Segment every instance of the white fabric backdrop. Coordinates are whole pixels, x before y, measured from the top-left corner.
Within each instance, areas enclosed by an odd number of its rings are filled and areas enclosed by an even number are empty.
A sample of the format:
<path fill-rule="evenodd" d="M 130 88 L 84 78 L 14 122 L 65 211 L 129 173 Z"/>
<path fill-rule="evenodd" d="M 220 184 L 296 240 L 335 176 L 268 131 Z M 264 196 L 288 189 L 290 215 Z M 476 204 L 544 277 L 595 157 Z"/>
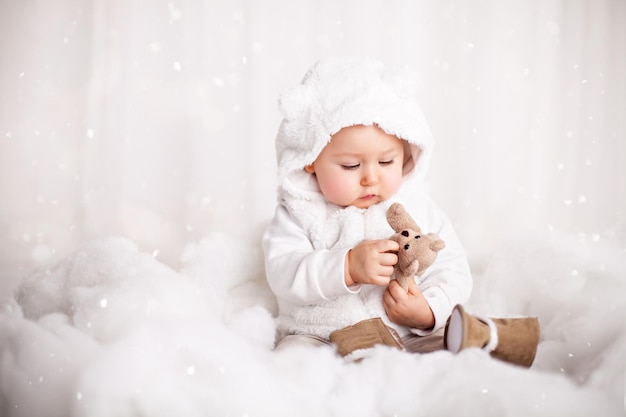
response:
<path fill-rule="evenodd" d="M 0 291 L 4 297 L 20 277 L 33 268 L 50 265 L 93 238 L 111 235 L 126 236 L 163 262 L 176 267 L 183 246 L 214 231 L 240 233 L 258 228 L 273 214 L 275 165 L 273 142 L 280 118 L 275 103 L 280 90 L 298 83 L 307 68 L 320 57 L 345 54 L 374 55 L 391 64 L 408 64 L 420 70 L 422 106 L 438 143 L 430 176 L 434 195 L 454 221 L 477 269 L 505 236 L 555 230 L 580 235 L 580 239 L 625 241 L 626 193 L 626 131 L 623 118 L 626 113 L 626 1 L 582 1 L 330 1 L 247 1 L 5 0 L 0 3 Z"/>

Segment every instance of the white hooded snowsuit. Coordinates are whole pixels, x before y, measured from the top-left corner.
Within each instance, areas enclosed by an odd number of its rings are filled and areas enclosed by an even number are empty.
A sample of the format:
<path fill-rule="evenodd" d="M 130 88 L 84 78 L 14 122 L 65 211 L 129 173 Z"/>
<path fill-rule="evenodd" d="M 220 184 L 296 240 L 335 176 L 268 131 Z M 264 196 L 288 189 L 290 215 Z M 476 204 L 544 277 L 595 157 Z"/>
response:
<path fill-rule="evenodd" d="M 341 58 L 317 63 L 308 71 L 300 85 L 283 93 L 278 103 L 284 116 L 276 140 L 278 167 L 278 205 L 274 218 L 264 234 L 263 242 L 267 278 L 279 304 L 279 327 L 283 334 L 308 334 L 327 339 L 331 332 L 369 318 L 380 317 L 403 337 L 408 334 L 427 335 L 443 327 L 455 304 L 466 302 L 471 292 L 472 282 L 466 256 L 449 220 L 430 198 L 424 177 L 432 150 L 432 138 L 415 97 L 416 89 L 415 76 L 407 71 L 391 71 L 378 62 L 365 58 Z M 384 311 L 382 298 L 386 288 L 372 285 L 355 285 L 348 288 L 344 281 L 344 262 L 347 252 L 363 240 L 386 239 L 394 233 L 386 220 L 386 209 L 395 201 L 402 203 L 424 232 L 435 232 L 447 243 L 435 262 L 416 280 L 434 314 L 435 324 L 431 330 L 409 329 L 391 322 Z M 333 135 L 342 128 L 358 124 L 367 125 L 376 124 L 387 133 L 405 140 L 404 179 L 399 191 L 390 199 L 365 209 L 337 206 L 327 201 L 320 191 L 314 176 L 302 169 L 314 161 Z"/>

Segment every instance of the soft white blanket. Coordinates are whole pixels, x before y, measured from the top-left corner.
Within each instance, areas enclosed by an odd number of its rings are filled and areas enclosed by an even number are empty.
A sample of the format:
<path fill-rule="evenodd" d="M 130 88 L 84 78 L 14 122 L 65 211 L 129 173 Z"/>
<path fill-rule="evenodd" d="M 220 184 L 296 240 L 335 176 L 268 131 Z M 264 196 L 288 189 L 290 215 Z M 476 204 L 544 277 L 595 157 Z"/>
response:
<path fill-rule="evenodd" d="M 344 416 L 618 416 L 624 413 L 625 308 L 626 266 L 623 249 L 591 237 L 551 235 L 513 240 L 494 253 L 483 268 L 475 268 L 475 292 L 466 309 L 494 316 L 537 315 L 542 323 L 542 336 L 534 366 L 526 370 L 494 360 L 480 350 L 468 350 L 456 355 L 446 352 L 414 355 L 379 347 L 368 360 L 348 364 L 325 349 L 305 349 L 273 353 L 275 304 L 264 282 L 260 247 L 256 239 L 214 235 L 185 249 L 179 272 L 167 267 L 126 240 L 113 238 L 90 243 L 49 271 L 41 271 L 26 278 L 14 300 L 3 306 L 0 316 L 0 416 L 103 416 Z"/>

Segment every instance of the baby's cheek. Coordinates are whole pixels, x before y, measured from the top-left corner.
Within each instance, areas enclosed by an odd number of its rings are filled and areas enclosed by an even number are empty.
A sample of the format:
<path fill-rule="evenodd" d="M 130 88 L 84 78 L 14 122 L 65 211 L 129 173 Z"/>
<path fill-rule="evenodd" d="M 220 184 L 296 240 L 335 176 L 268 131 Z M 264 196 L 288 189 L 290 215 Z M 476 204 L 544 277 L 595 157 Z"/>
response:
<path fill-rule="evenodd" d="M 393 192 L 395 193 L 400 187 L 402 183 L 403 179 L 402 172 L 400 171 L 396 173 L 396 174 L 393 178 L 391 182 L 392 182 Z"/>
<path fill-rule="evenodd" d="M 345 205 L 350 203 L 350 197 L 351 199 L 350 191 L 350 187 L 349 180 L 341 176 L 337 176 L 333 178 L 328 178 L 324 183 L 320 183 L 320 187 L 325 197 L 329 200 L 337 204 L 341 205 Z"/>

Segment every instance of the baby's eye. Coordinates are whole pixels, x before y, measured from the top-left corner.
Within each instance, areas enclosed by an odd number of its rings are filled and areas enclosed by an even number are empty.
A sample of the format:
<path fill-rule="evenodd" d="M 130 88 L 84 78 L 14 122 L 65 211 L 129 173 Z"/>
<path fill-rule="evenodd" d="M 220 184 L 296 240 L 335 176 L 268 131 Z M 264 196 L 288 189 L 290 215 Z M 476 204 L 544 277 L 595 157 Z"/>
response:
<path fill-rule="evenodd" d="M 360 165 L 361 164 L 342 164 L 341 167 L 346 170 L 353 170 L 357 169 Z"/>
<path fill-rule="evenodd" d="M 379 163 L 380 165 L 385 166 L 393 164 L 394 160 L 392 159 L 388 160 L 379 161 Z"/>

